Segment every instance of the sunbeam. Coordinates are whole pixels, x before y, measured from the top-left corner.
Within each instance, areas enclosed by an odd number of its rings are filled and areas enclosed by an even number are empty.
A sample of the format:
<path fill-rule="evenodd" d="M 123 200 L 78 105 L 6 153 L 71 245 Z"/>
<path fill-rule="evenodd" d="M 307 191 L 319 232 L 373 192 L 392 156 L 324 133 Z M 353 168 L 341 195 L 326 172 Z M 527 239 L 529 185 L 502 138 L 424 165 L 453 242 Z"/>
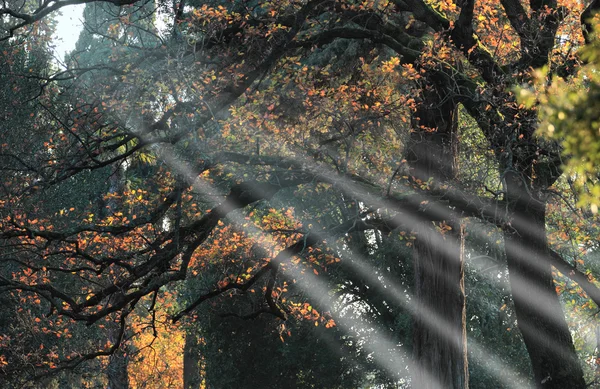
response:
<path fill-rule="evenodd" d="M 397 288 L 393 282 L 367 265 L 365 260 L 358 258 L 354 253 L 348 260 L 344 260 L 343 265 L 351 267 L 360 274 L 365 277 L 383 293 L 390 296 L 393 302 L 401 306 L 414 317 L 419 317 L 427 327 L 436 332 L 440 337 L 450 340 L 457 348 L 461 343 L 461 335 L 451 331 L 452 326 L 443 318 L 408 293 Z M 209 184 L 202 182 L 197 173 L 189 166 L 168 149 L 161 149 L 161 159 L 180 174 L 196 189 L 204 193 L 216 190 Z M 381 367 L 396 375 L 400 365 L 411 359 L 406 354 L 393 356 L 392 361 L 376 357 L 380 351 L 393 349 L 393 343 L 377 329 L 365 327 L 361 324 L 358 328 L 365 331 L 375 331 L 380 341 L 374 345 L 370 345 L 369 351 L 373 353 Z M 498 363 L 482 366 L 508 388 L 527 389 L 533 388 L 522 383 L 524 381 L 520 375 L 509 366 L 496 359 Z M 311 276 L 311 283 L 299 284 L 305 293 L 317 301 L 329 293 L 324 283 Z M 252 236 L 257 236 L 263 232 L 251 226 L 244 226 L 246 220 L 234 212 L 227 217 L 236 227 Z M 469 338 L 468 343 L 469 351 L 479 360 L 493 360 L 492 354 L 488 352 L 473 339 Z M 443 252 L 457 247 L 458 243 L 452 240 L 448 240 L 434 234 L 434 241 L 437 249 Z M 358 189 L 352 181 L 343 183 L 353 189 L 353 193 L 363 193 L 361 200 L 374 202 L 381 204 L 381 200 Z M 403 222 L 402 227 L 408 229 L 427 222 L 419 218 L 408 216 L 409 222 Z M 358 324 L 341 317 L 341 328 L 350 333 Z M 291 272 L 290 277 L 298 280 L 303 273 L 298 271 L 290 271 L 291 267 L 284 267 L 283 272 Z M 321 241 L 336 241 L 335 237 L 311 231 L 311 234 L 318 234 Z M 419 371 L 419 373 L 429 378 L 432 383 L 432 387 L 439 386 L 429 372 Z M 327 296 L 325 304 L 331 311 L 335 310 L 335 303 Z M 330 173 L 324 176 L 324 169 L 320 169 L 320 175 L 331 181 L 335 180 Z M 410 368 L 413 372 L 418 369 L 412 361 Z M 319 281 L 318 287 L 311 287 L 312 282 Z M 278 260 L 289 262 L 290 256 Z M 264 250 L 272 251 L 273 247 L 263 247 Z M 492 277 L 488 277 L 492 281 L 498 281 Z"/>
<path fill-rule="evenodd" d="M 600 139 L 598 132 L 600 46 L 598 40 L 600 0 L 572 1 L 475 0 L 435 2 L 428 0 L 362 1 L 300 0 L 295 1 L 11 0 L 0 4 L 0 381 L 3 388 L 47 387 L 170 388 L 350 388 L 457 389 L 488 387 L 527 389 L 586 389 L 600 383 L 600 326 L 596 326 L 600 296 L 597 236 L 600 232 Z"/>

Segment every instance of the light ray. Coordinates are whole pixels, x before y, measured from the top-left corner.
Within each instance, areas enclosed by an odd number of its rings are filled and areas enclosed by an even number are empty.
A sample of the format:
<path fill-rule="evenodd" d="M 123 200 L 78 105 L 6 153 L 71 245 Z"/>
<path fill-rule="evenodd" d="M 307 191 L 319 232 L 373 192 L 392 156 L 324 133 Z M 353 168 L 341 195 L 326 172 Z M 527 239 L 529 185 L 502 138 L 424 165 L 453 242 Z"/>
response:
<path fill-rule="evenodd" d="M 373 194 L 367 189 L 348 178 L 341 176 L 327 166 L 319 165 L 307 158 L 300 161 L 305 168 L 321 180 L 335 185 L 344 193 L 348 193 L 368 205 L 375 208 L 395 210 L 401 212 L 401 218 L 396 218 L 397 226 L 408 230 L 421 230 L 426 233 L 422 226 L 429 221 L 418 212 L 408 212 L 404 209 L 399 209 L 394 202 Z M 201 180 L 196 172 L 188 165 L 179 159 L 171 149 L 163 146 L 160 149 L 160 158 L 171 168 L 179 174 L 199 192 L 204 193 L 214 192 L 215 188 Z M 413 314 L 421 310 L 419 314 L 431 328 L 438 332 L 441 336 L 451 339 L 459 339 L 453 334 L 448 332 L 447 328 L 437 323 L 443 323 L 438 315 L 413 298 L 401 303 Z M 431 241 L 436 251 L 445 252 L 457 249 L 457 243 L 442 238 L 434 234 Z M 489 357 L 483 348 L 479 346 L 471 340 L 469 350 L 475 354 L 478 359 L 484 359 Z M 457 215 L 444 206 L 436 210 L 439 218 L 451 220 L 456 219 Z M 550 312 L 540 305 L 534 304 L 538 310 L 551 320 L 554 320 L 554 313 Z M 541 291 L 532 290 L 530 301 L 535 302 L 540 301 L 532 296 L 539 296 Z M 503 366 L 490 372 L 495 376 L 500 372 L 510 371 Z M 372 276 L 377 273 L 372 269 L 364 268 L 363 272 Z M 231 219 L 239 226 L 243 225 L 240 220 L 235 222 L 236 215 L 229 215 L 227 219 Z M 508 382 L 512 387 L 516 387 L 514 382 Z M 498 378 L 503 380 L 504 374 L 500 374 Z M 455 260 L 452 256 L 448 256 L 450 260 Z M 523 250 L 531 250 L 527 246 Z M 495 282 L 498 280 L 490 279 Z"/>
<path fill-rule="evenodd" d="M 454 342 L 461 339 L 447 329 L 452 326 L 430 309 L 421 304 L 414 298 L 405 293 L 400 291 L 395 286 L 391 289 L 395 302 L 401 305 L 413 315 L 418 315 L 423 319 L 426 326 L 435 331 L 441 336 Z M 188 181 L 196 190 L 206 193 L 215 190 L 210 184 L 203 182 L 192 168 L 173 153 L 170 149 L 161 148 L 161 159 Z M 490 366 L 486 364 L 481 366 L 508 387 L 520 389 L 531 389 L 522 383 L 516 379 L 520 376 L 507 365 L 499 362 Z M 354 261 L 350 261 L 352 266 L 357 266 L 356 270 L 369 277 L 374 285 L 380 285 L 381 281 L 377 279 L 377 272 L 362 261 L 357 261 L 354 254 Z M 423 370 L 413 364 L 411 358 L 407 359 L 406 355 L 394 355 L 392 364 L 387 360 L 377 360 L 381 367 L 390 372 L 395 372 L 400 365 L 396 365 L 392 370 L 392 365 L 400 361 L 406 364 L 406 360 L 410 360 L 409 368 Z M 353 189 L 355 193 L 363 193 L 364 200 L 393 207 L 393 204 L 385 204 L 387 202 L 367 193 L 353 182 L 342 177 L 344 184 Z M 376 350 L 382 351 L 391 347 L 390 340 L 378 330 L 367 328 L 363 326 L 362 331 L 374 331 L 381 340 L 374 345 L 370 345 L 372 353 L 377 356 Z M 491 360 L 491 355 L 473 339 L 469 339 L 469 350 L 480 360 Z M 249 226 L 243 227 L 244 220 L 240 215 L 230 214 L 227 218 L 244 231 L 250 234 L 259 234 L 264 232 Z M 422 218 L 407 215 L 408 220 L 402 223 L 405 228 L 409 228 L 420 225 L 426 222 Z M 438 250 L 443 251 L 448 250 L 448 245 L 454 245 L 458 243 L 435 237 L 433 240 Z M 307 284 L 300 287 L 312 298 L 318 298 L 319 294 L 315 295 L 311 285 Z M 330 180 L 335 178 L 322 167 L 317 174 Z M 350 331 L 353 327 L 351 322 L 344 321 L 342 328 L 346 331 Z M 434 381 L 430 373 L 422 371 L 422 376 Z M 333 312 L 335 305 L 330 300 L 328 305 Z M 386 280 L 387 285 L 394 285 L 391 281 Z M 323 237 L 325 241 L 329 237 Z M 262 249 L 270 249 L 268 246 Z M 339 175 L 336 179 L 340 181 Z"/>

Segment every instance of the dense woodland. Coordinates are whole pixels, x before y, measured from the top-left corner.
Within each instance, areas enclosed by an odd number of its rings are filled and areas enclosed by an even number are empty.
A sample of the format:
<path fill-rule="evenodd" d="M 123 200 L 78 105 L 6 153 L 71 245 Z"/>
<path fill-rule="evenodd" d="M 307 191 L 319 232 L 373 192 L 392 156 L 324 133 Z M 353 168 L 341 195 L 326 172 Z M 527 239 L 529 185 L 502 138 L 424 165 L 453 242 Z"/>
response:
<path fill-rule="evenodd" d="M 0 7 L 0 388 L 220 389 L 225 388 L 386 388 L 445 389 L 481 388 L 566 389 L 600 388 L 600 244 L 600 44 L 595 38 L 597 0 L 280 0 L 4 0 Z M 55 54 L 57 14 L 73 3 L 84 8 L 77 46 L 62 58 Z"/>

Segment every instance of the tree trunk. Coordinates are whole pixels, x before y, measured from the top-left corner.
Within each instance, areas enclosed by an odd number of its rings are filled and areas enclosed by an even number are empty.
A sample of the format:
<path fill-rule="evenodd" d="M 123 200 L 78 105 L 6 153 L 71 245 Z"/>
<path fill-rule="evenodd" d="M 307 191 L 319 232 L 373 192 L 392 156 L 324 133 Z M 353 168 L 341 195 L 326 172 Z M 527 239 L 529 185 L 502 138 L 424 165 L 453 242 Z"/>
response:
<path fill-rule="evenodd" d="M 462 234 L 459 221 L 442 222 L 435 225 L 424 220 L 415 227 L 417 234 L 413 252 L 415 271 L 415 313 L 413 325 L 413 356 L 414 362 L 412 387 L 422 389 L 462 389 L 468 387 L 468 366 L 466 345 L 464 279 L 464 273 L 462 253 Z M 407 155 L 407 160 L 411 167 L 413 177 L 425 183 L 432 179 L 438 184 L 453 179 L 456 173 L 457 137 L 457 106 L 449 99 L 444 99 L 440 91 L 443 87 L 425 88 L 425 93 L 417 111 Z M 451 226 L 453 230 L 442 232 L 445 225 Z"/>
<path fill-rule="evenodd" d="M 427 389 L 468 388 L 468 366 L 466 348 L 464 278 L 464 269 L 460 251 L 455 250 L 455 241 L 460 238 L 461 232 L 449 232 L 442 238 L 432 225 L 421 230 L 415 244 L 414 254 L 415 266 L 415 300 L 417 312 L 414 319 L 413 338 L 413 356 L 417 370 L 413 376 L 413 387 Z M 440 238 L 448 241 L 450 245 L 439 245 Z"/>
<path fill-rule="evenodd" d="M 184 389 L 199 389 L 201 382 L 201 375 L 200 356 L 198 348 L 198 341 L 197 336 L 191 329 L 186 334 L 184 349 L 183 374 L 184 384 Z"/>
<path fill-rule="evenodd" d="M 585 388 L 582 369 L 579 363 L 571 335 L 554 286 L 551 264 L 548 260 L 548 246 L 545 228 L 545 200 L 535 194 L 534 190 L 522 179 L 520 174 L 511 172 L 505 175 L 506 191 L 513 217 L 510 225 L 505 230 L 504 236 L 510 282 L 518 326 L 521 332 L 532 363 L 536 387 L 546 389 Z"/>
<path fill-rule="evenodd" d="M 129 389 L 128 366 L 129 357 L 126 349 L 122 346 L 114 352 L 109 358 L 109 363 L 107 369 L 108 384 L 107 389 Z M 117 340 L 113 338 L 117 335 L 113 333 L 118 332 L 118 328 L 112 330 L 108 330 L 112 333 L 108 334 L 113 345 Z"/>
<path fill-rule="evenodd" d="M 126 356 L 121 353 L 117 352 L 110 357 L 109 365 L 107 369 L 108 383 L 107 389 L 129 389 L 128 372 L 127 368 L 128 366 L 128 361 Z"/>

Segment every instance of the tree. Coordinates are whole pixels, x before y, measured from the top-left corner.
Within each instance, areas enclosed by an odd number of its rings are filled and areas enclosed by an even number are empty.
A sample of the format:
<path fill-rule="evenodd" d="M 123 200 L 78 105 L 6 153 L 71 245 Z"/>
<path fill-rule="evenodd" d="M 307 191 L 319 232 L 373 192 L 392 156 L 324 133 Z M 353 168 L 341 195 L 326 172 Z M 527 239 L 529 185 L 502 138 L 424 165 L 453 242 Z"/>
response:
<path fill-rule="evenodd" d="M 463 226 L 456 220 L 443 220 L 436 226 L 424 226 L 418 228 L 415 244 L 415 297 L 423 309 L 415 318 L 413 348 L 414 358 L 421 370 L 415 376 L 413 380 L 415 387 L 428 388 L 445 387 L 450 388 L 462 388 L 468 386 L 468 365 L 466 349 L 466 338 L 463 249 L 461 244 Z M 451 181 L 457 176 L 458 120 L 458 110 L 456 102 L 444 95 L 444 87 L 425 81 L 422 99 L 415 113 L 415 122 L 407 152 L 407 159 L 412 169 L 412 176 L 418 184 L 433 182 L 443 183 Z M 434 320 L 442 320 L 448 332 L 446 336 L 440 334 L 438 329 L 426 322 L 432 320 L 431 312 L 439 314 Z M 448 243 L 441 246 L 441 240 Z"/>
<path fill-rule="evenodd" d="M 598 287 L 547 244 L 547 196 L 563 172 L 560 145 L 536 136 L 538 111 L 518 102 L 513 88 L 536 78 L 532 69 L 547 65 L 548 79 L 570 76 L 578 65 L 558 36 L 582 42 L 580 16 L 554 1 L 461 2 L 442 2 L 435 7 L 420 0 L 386 2 L 222 2 L 179 4 L 166 12 L 172 23 L 166 33 L 153 29 L 151 4 L 97 13 L 80 40 L 80 48 L 102 48 L 103 56 L 74 53 L 63 77 L 36 72 L 44 82 L 59 88 L 37 98 L 60 97 L 64 103 L 47 103 L 42 131 L 47 141 L 34 156 L 19 152 L 22 161 L 5 186 L 0 234 L 4 246 L 23 250 L 0 282 L 2 292 L 37 296 L 51 316 L 94 325 L 106 320 L 118 323 L 116 340 L 100 350 L 93 347 L 63 361 L 59 368 L 76 366 L 94 356 L 114 354 L 130 325 L 132 312 L 190 277 L 206 276 L 210 283 L 203 293 L 191 289 L 173 318 L 179 320 L 208 302 L 235 301 L 239 292 L 254 310 L 241 316 L 287 318 L 295 305 L 276 289 L 296 279 L 311 300 L 320 282 L 298 276 L 337 268 L 335 257 L 348 266 L 347 279 L 330 285 L 347 291 L 338 296 L 343 301 L 352 291 L 372 309 L 374 328 L 366 329 L 342 314 L 333 318 L 340 330 L 357 337 L 378 333 L 378 323 L 389 330 L 400 309 L 413 315 L 413 384 L 425 387 L 467 387 L 462 243 L 465 218 L 476 218 L 501 228 L 517 322 L 530 359 L 536 388 L 585 387 L 583 373 L 556 291 L 551 267 L 577 281 L 594 302 L 600 301 Z M 138 161 L 154 162 L 151 172 L 104 197 L 119 204 L 110 214 L 97 213 L 91 203 L 56 211 L 31 209 L 43 192 L 105 168 L 117 173 Z M 383 237 L 395 230 L 412 237 L 405 242 L 414 249 L 414 295 L 391 292 L 397 285 L 383 280 L 406 268 L 379 269 L 367 260 L 384 252 Z M 472 118 L 498 171 L 492 178 L 475 166 L 469 178 L 456 171 L 457 152 L 470 144 L 459 137 L 459 106 Z M 370 336 L 363 349 L 392 382 L 403 382 L 407 347 L 396 337 Z M 229 262 L 208 256 L 206 248 L 225 227 L 247 231 L 260 251 L 230 251 L 237 259 Z M 7 40 L 22 27 L 33 25 L 66 2 L 21 7 L 8 5 L 0 11 L 9 20 Z M 267 202 L 282 220 L 278 226 L 252 218 L 265 210 Z M 326 206 L 315 200 L 327 196 Z M 284 209 L 304 205 L 298 212 Z M 260 286 L 263 293 L 248 292 Z"/>

